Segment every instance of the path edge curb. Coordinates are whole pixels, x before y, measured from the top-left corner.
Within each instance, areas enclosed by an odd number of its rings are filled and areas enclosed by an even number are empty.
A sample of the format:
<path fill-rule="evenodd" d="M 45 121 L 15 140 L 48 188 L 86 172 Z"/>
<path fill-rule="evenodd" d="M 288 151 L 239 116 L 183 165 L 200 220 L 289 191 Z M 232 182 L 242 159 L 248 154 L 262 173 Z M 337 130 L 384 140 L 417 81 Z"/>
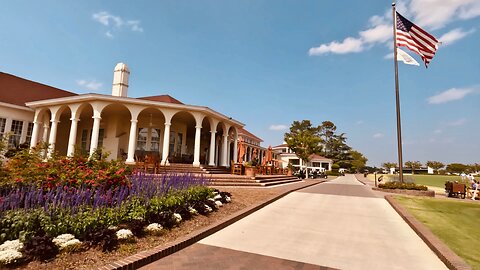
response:
<path fill-rule="evenodd" d="M 396 195 L 385 195 L 384 197 L 387 201 L 403 219 L 428 246 L 440 259 L 449 269 L 454 270 L 472 270 L 471 266 L 468 264 L 445 244 L 436 236 L 423 224 L 419 221 L 402 206 L 393 198 Z"/>
<path fill-rule="evenodd" d="M 158 246 L 145 251 L 140 252 L 125 258 L 107 264 L 96 269 L 103 270 L 130 270 L 137 269 L 148 264 L 179 251 L 238 221 L 245 217 L 270 204 L 292 192 L 326 182 L 327 181 L 322 180 L 320 181 L 306 184 L 286 191 L 272 197 L 266 201 L 256 204 L 232 214 L 225 219 L 204 228 L 198 230 L 189 235 L 177 240 L 176 240 L 167 246 Z"/>

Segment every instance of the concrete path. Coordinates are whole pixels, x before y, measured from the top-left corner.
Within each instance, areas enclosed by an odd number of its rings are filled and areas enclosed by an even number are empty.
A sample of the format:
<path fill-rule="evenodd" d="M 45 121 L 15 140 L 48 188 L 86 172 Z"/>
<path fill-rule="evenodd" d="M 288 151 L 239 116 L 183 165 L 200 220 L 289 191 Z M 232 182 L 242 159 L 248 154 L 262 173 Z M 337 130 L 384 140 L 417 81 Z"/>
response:
<path fill-rule="evenodd" d="M 391 207 L 384 199 L 377 196 L 367 187 L 357 181 L 352 174 L 325 183 L 294 192 L 218 232 L 183 250 L 144 267 L 143 269 L 355 269 L 448 269 Z"/>

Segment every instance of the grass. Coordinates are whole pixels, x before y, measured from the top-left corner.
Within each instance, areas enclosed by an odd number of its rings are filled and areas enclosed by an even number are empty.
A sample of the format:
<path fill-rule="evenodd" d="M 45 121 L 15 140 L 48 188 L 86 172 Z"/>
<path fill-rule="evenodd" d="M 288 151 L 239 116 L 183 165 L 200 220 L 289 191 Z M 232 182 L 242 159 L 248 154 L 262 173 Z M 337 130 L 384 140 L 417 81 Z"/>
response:
<path fill-rule="evenodd" d="M 413 176 L 415 183 L 423 185 L 436 187 L 445 188 L 445 182 L 448 181 L 461 181 L 461 177 L 459 176 L 438 175 L 413 175 Z"/>
<path fill-rule="evenodd" d="M 406 179 L 413 178 L 416 184 L 424 185 L 429 186 L 443 188 L 445 187 L 445 182 L 448 181 L 461 181 L 461 180 L 460 176 L 438 175 L 419 175 L 415 174 L 417 175 L 406 175 L 404 176 Z M 369 173 L 368 177 L 369 179 L 374 180 L 374 175 Z M 389 175 L 384 175 L 383 174 L 384 178 L 388 179 Z M 382 175 L 377 175 L 377 180 L 380 176 Z"/>
<path fill-rule="evenodd" d="M 425 225 L 440 239 L 456 253 L 475 269 L 480 269 L 480 263 L 479 234 L 478 227 L 480 224 L 480 204 L 475 202 L 438 199 L 421 197 L 411 197 L 395 196 L 395 199 L 403 206 L 417 219 Z"/>

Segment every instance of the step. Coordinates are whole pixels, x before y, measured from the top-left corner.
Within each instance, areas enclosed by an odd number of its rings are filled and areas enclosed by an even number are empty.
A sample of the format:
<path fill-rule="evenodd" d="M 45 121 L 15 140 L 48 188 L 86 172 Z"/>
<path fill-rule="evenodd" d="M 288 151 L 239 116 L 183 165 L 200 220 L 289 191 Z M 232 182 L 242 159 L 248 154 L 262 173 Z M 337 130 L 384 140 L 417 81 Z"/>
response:
<path fill-rule="evenodd" d="M 303 180 L 296 178 L 298 179 L 293 179 L 277 181 L 274 182 L 260 183 L 264 186 L 271 186 L 283 184 L 298 182 L 302 181 Z"/>
<path fill-rule="evenodd" d="M 257 179 L 256 181 L 259 183 L 266 183 L 279 181 L 290 180 L 298 180 L 298 178 L 296 177 L 282 177 L 282 178 L 266 179 Z"/>

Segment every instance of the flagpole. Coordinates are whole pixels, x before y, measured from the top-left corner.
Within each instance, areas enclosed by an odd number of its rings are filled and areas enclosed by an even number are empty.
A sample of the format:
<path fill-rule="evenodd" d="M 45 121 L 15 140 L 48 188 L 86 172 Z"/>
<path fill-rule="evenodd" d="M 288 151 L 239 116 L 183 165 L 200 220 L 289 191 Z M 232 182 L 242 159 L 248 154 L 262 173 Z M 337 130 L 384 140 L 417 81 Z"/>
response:
<path fill-rule="evenodd" d="M 397 139 L 399 172 L 399 179 L 402 184 L 403 182 L 403 171 L 402 148 L 401 128 L 400 105 L 399 89 L 398 72 L 397 50 L 396 33 L 396 8 L 395 3 L 392 3 L 393 27 L 394 54 L 395 78 L 395 82 L 396 104 L 396 109 L 397 131 Z"/>

